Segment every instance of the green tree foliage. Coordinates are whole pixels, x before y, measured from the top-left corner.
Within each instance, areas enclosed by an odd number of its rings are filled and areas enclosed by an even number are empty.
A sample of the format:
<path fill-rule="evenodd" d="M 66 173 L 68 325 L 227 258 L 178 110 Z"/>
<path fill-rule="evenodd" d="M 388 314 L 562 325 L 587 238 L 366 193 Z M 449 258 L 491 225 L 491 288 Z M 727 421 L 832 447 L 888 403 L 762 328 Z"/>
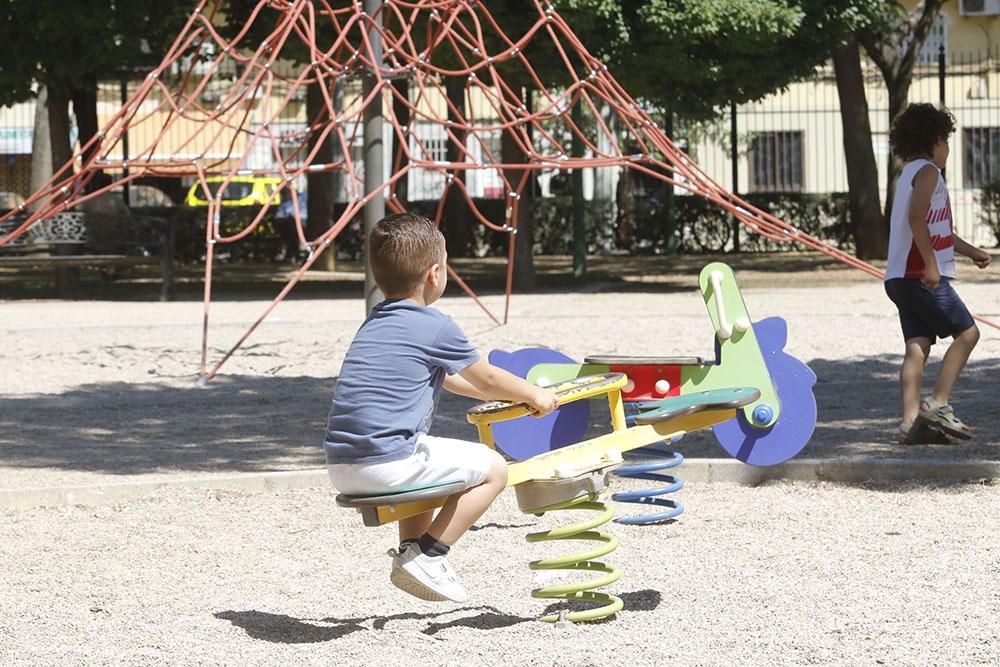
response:
<path fill-rule="evenodd" d="M 175 38 L 193 7 L 187 3 L 164 3 L 157 0 L 8 0 L 0 5 L 0 43 L 7 45 L 0 61 L 0 105 L 8 105 L 30 99 L 42 85 L 47 89 L 46 105 L 53 166 L 57 170 L 70 159 L 68 102 L 73 102 L 81 146 L 85 144 L 97 133 L 97 85 L 99 81 L 126 77 L 137 68 L 155 66 Z M 103 179 L 96 179 L 90 186 L 99 185 Z"/>
<path fill-rule="evenodd" d="M 193 8 L 193 3 L 164 3 L 157 0 L 8 0 L 0 6 L 0 42 L 8 46 L 0 63 L 0 105 L 8 105 L 31 98 L 35 83 L 60 84 L 72 87 L 86 86 L 99 79 L 113 78 L 136 67 L 158 63 Z"/>
<path fill-rule="evenodd" d="M 874 19 L 858 35 L 858 40 L 882 73 L 888 95 L 888 110 L 890 125 L 906 107 L 914 68 L 919 55 L 946 0 L 924 0 L 908 11 L 898 0 L 869 0 L 868 5 Z M 895 182 L 901 165 L 891 158 L 888 163 L 886 177 L 885 227 L 887 228 L 894 197 Z"/>
<path fill-rule="evenodd" d="M 611 44 L 605 55 L 619 80 L 631 94 L 690 118 L 709 117 L 722 105 L 759 99 L 813 73 L 816 66 L 828 60 L 832 47 L 871 21 L 864 1 L 844 0 L 622 0 L 622 10 L 629 38 Z"/>

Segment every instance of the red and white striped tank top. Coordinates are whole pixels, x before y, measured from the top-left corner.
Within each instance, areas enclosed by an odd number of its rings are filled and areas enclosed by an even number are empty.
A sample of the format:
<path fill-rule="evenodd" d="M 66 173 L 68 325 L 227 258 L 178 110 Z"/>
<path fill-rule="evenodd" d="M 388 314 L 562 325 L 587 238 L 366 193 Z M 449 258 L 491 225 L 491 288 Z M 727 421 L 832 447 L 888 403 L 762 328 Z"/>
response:
<path fill-rule="evenodd" d="M 913 191 L 913 181 L 918 172 L 927 165 L 937 168 L 930 160 L 916 159 L 904 165 L 897 182 L 891 216 L 888 255 L 885 279 L 900 278 L 921 278 L 924 270 L 924 262 L 913 240 L 913 235 L 908 220 L 909 209 Z M 938 180 L 931 197 L 930 205 L 926 218 L 931 240 L 940 275 L 951 278 L 956 278 L 954 250 L 953 217 L 946 183 L 938 170 Z"/>

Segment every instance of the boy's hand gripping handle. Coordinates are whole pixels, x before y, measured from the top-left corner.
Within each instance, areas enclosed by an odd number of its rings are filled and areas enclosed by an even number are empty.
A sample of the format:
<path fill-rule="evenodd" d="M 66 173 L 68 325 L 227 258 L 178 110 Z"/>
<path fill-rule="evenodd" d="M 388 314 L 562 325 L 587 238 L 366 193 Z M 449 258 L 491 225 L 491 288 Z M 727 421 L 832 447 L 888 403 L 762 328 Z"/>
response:
<path fill-rule="evenodd" d="M 546 387 L 555 393 L 560 403 L 564 404 L 601 395 L 608 394 L 614 429 L 624 428 L 624 412 L 621 402 L 620 389 L 625 386 L 627 379 L 623 373 L 607 373 L 574 378 Z M 513 403 L 506 401 L 492 401 L 477 405 L 467 411 L 467 420 L 478 427 L 481 442 L 494 446 L 491 424 L 506 421 L 534 414 L 534 409 L 524 403 Z"/>

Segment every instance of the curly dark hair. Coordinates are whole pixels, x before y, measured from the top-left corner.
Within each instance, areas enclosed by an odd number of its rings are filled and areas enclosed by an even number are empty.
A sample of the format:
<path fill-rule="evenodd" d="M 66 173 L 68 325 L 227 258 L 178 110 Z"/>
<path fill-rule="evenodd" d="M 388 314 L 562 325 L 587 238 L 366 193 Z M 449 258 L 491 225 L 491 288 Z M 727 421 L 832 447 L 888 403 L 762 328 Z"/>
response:
<path fill-rule="evenodd" d="M 889 137 L 890 143 L 894 155 L 903 160 L 908 160 L 932 154 L 935 143 L 940 139 L 947 139 L 955 130 L 955 118 L 948 109 L 928 103 L 915 103 L 910 105 L 894 120 Z"/>

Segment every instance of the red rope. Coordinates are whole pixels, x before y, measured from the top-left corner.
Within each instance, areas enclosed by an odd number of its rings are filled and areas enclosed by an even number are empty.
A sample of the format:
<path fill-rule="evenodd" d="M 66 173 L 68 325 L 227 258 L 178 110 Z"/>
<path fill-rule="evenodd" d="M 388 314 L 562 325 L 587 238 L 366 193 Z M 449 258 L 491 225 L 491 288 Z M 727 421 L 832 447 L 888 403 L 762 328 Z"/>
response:
<path fill-rule="evenodd" d="M 490 229 L 510 233 L 503 322 L 507 322 L 513 281 L 515 236 L 523 193 L 536 171 L 584 168 L 632 169 L 715 203 L 755 233 L 783 243 L 795 242 L 880 279 L 883 272 L 731 194 L 673 143 L 580 41 L 562 17 L 544 0 L 533 0 L 535 19 L 522 35 L 508 35 L 484 2 L 473 0 L 386 0 L 376 18 L 364 15 L 358 3 L 334 9 L 327 0 L 260 0 L 232 40 L 224 39 L 214 22 L 223 0 L 202 0 L 159 64 L 107 124 L 13 214 L 26 214 L 24 220 L 0 239 L 1 246 L 21 236 L 33 224 L 141 176 L 194 178 L 206 199 L 206 259 L 201 377 L 210 379 L 286 295 L 374 193 L 364 191 L 363 170 L 350 154 L 359 139 L 363 110 L 371 104 L 382 104 L 396 144 L 393 175 L 385 182 L 390 210 L 402 210 L 394 194 L 397 181 L 419 169 L 445 178 L 445 194 L 457 188 L 472 218 Z M 223 190 L 235 177 L 248 175 L 280 177 L 279 189 L 291 193 L 296 236 L 312 254 L 254 324 L 209 371 L 207 345 L 214 245 L 241 241 L 266 221 L 269 205 L 262 206 L 244 230 L 223 236 L 215 220 Z M 295 182 L 316 171 L 344 174 L 351 204 L 322 236 L 307 242 L 296 195 Z M 507 194 L 507 220 L 498 226 L 477 207 L 462 175 L 487 170 Z M 535 41 L 546 41 L 570 83 L 559 91 L 550 90 L 524 52 Z M 287 108 L 303 99 L 305 88 L 316 83 L 323 93 L 322 110 L 302 127 L 287 129 Z M 355 92 L 339 110 L 331 91 L 342 80 L 355 80 L 368 74 L 374 78 L 370 95 Z M 459 150 L 454 160 L 436 160 L 429 142 L 417 132 L 420 125 L 432 127 Z M 303 44 L 311 60 L 292 76 L 281 70 L 283 52 Z M 123 173 L 126 165 L 130 175 L 90 193 L 83 189 L 99 170 Z M 524 158 L 506 164 L 492 146 L 505 133 Z M 321 146 L 330 139 L 339 147 L 340 157 L 329 165 L 315 162 Z M 464 78 L 463 109 L 448 97 L 445 80 Z M 256 169 L 247 165 L 257 144 L 272 156 L 274 166 Z M 578 104 L 587 112 L 594 130 L 575 125 L 569 112 Z M 264 41 L 250 42 L 250 25 L 274 22 Z M 454 271 L 452 277 L 494 321 L 499 321 Z M 125 132 L 137 150 L 125 164 L 119 154 Z M 571 157 L 567 148 L 573 137 L 581 141 L 587 156 Z M 410 83 L 410 96 L 402 97 L 391 81 L 404 76 Z M 382 42 L 382 62 L 374 58 L 369 35 L 377 33 Z M 538 107 L 528 111 L 521 86 L 535 90 Z M 227 85 L 212 107 L 205 95 L 218 89 L 220 79 Z M 405 107 L 410 120 L 397 118 L 393 107 Z M 622 145 L 638 146 L 637 154 L 625 154 Z M 976 315 L 981 323 L 1000 329 L 997 323 Z M 415 34 L 415 25 L 427 25 L 424 34 Z M 151 138 L 144 143 L 136 139 L 144 132 Z M 226 68 L 236 68 L 237 76 L 230 78 Z M 434 217 L 441 224 L 443 204 Z M 182 122 L 187 136 L 177 135 Z M 174 70 L 182 74 L 171 83 Z"/>

